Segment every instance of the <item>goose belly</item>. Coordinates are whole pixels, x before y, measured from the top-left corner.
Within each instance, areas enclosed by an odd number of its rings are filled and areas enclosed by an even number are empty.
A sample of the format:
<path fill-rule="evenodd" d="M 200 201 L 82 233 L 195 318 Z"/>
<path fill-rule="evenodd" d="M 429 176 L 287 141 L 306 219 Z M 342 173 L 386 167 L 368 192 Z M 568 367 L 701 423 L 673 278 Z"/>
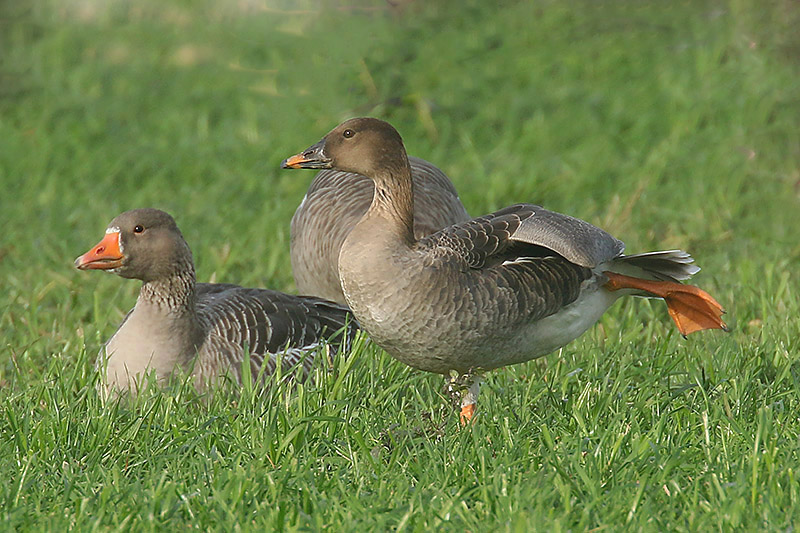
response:
<path fill-rule="evenodd" d="M 510 333 L 504 348 L 497 351 L 492 359 L 492 363 L 483 367 L 487 369 L 523 362 L 546 355 L 564 346 L 579 337 L 596 323 L 607 309 L 616 301 L 617 295 L 602 288 L 583 291 L 577 300 L 554 314 L 532 323 L 523 324 Z"/>
<path fill-rule="evenodd" d="M 481 309 L 478 302 L 469 299 L 453 300 L 433 292 L 409 299 L 415 288 L 397 279 L 396 283 L 370 287 L 367 293 L 380 294 L 381 298 L 349 299 L 350 306 L 363 327 L 374 341 L 398 360 L 412 367 L 431 372 L 446 374 L 453 370 L 464 372 L 479 368 L 488 370 L 533 359 L 547 354 L 569 343 L 589 329 L 616 300 L 616 295 L 593 284 L 585 289 L 577 299 L 554 314 L 533 322 L 517 320 L 505 321 L 489 310 Z M 394 305 L 403 301 L 406 305 Z"/>

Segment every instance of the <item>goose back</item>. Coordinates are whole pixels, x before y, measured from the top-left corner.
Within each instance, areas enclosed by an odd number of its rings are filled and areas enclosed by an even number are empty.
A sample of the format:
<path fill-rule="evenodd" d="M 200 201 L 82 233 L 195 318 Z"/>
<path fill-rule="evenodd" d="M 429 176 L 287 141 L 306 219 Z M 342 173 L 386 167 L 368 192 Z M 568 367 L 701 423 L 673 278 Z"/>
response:
<path fill-rule="evenodd" d="M 319 298 L 294 296 L 270 290 L 247 288 L 226 284 L 198 284 L 197 313 L 204 334 L 203 341 L 198 350 L 197 366 L 201 376 L 209 377 L 219 373 L 220 368 L 229 368 L 241 383 L 240 365 L 246 353 L 250 355 L 251 370 L 255 376 L 264 366 L 264 376 L 275 371 L 279 354 L 284 367 L 290 368 L 302 362 L 302 372 L 307 373 L 314 361 L 309 352 L 325 343 L 335 352 L 341 347 L 347 352 L 357 330 L 357 323 L 346 307 Z"/>

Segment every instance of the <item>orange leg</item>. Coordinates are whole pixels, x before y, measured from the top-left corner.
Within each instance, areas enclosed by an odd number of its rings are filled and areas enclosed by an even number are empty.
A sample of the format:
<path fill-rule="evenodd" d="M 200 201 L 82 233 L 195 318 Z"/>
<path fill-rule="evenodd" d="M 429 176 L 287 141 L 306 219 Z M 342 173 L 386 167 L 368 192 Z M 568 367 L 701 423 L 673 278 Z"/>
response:
<path fill-rule="evenodd" d="M 474 423 L 474 415 L 476 408 L 481 382 L 484 381 L 480 375 L 472 377 L 471 383 L 468 389 L 462 392 L 461 403 L 460 420 L 462 427 L 473 421 Z"/>
<path fill-rule="evenodd" d="M 471 404 L 462 406 L 460 413 L 460 422 L 462 426 L 468 425 L 473 419 L 474 411 L 475 413 L 476 404 Z"/>
<path fill-rule="evenodd" d="M 651 281 L 607 271 L 603 273 L 610 279 L 605 285 L 608 290 L 633 289 L 643 291 L 653 296 L 663 298 L 667 304 L 669 313 L 682 335 L 686 336 L 691 333 L 707 329 L 720 329 L 728 331 L 727 325 L 722 321 L 721 317 L 724 312 L 721 306 L 711 295 L 695 286 L 669 281 Z"/>

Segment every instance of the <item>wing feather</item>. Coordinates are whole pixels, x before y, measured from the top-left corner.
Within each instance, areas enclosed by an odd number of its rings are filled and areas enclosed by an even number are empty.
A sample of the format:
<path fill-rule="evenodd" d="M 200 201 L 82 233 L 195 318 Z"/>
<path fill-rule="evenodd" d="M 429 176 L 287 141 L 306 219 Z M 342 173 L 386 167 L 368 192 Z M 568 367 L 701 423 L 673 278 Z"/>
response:
<path fill-rule="evenodd" d="M 265 289 L 253 289 L 230 285 L 219 287 L 214 284 L 198 284 L 198 317 L 209 333 L 209 338 L 215 338 L 237 348 L 234 353 L 228 353 L 229 363 L 235 367 L 246 350 L 248 350 L 256 373 L 263 364 L 268 364 L 267 374 L 274 370 L 276 354 L 283 354 L 283 365 L 291 366 L 299 362 L 312 350 L 323 343 L 330 343 L 334 349 L 343 344 L 346 350 L 356 333 L 358 325 L 346 307 L 317 298 L 290 295 Z M 311 364 L 304 360 L 304 366 Z"/>
<path fill-rule="evenodd" d="M 488 215 L 450 226 L 418 242 L 419 249 L 433 258 L 445 258 L 460 260 L 465 268 L 480 269 L 518 260 L 522 258 L 545 257 L 554 253 L 579 266 L 590 268 L 619 256 L 624 249 L 624 244 L 606 232 L 580 219 L 553 212 L 532 204 L 517 204 Z"/>

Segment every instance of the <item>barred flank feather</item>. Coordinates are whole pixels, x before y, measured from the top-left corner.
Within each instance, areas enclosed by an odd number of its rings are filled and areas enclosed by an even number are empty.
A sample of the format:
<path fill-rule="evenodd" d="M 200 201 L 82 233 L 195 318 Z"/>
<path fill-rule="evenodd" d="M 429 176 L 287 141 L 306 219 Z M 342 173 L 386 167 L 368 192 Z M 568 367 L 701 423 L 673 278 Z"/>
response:
<path fill-rule="evenodd" d="M 357 323 L 346 307 L 319 298 L 291 296 L 276 291 L 228 286 L 219 291 L 214 285 L 198 284 L 198 318 L 210 335 L 225 339 L 243 350 L 248 350 L 256 373 L 264 363 L 269 366 L 263 374 L 268 375 L 274 371 L 279 353 L 284 367 L 289 368 L 301 363 L 304 374 L 309 371 L 314 359 L 309 353 L 323 344 L 328 344 L 335 351 L 341 349 L 348 350 L 357 329 Z M 228 364 L 234 368 L 242 360 L 236 353 L 228 353 Z M 202 349 L 199 354 L 201 365 L 203 355 L 206 350 Z"/>

